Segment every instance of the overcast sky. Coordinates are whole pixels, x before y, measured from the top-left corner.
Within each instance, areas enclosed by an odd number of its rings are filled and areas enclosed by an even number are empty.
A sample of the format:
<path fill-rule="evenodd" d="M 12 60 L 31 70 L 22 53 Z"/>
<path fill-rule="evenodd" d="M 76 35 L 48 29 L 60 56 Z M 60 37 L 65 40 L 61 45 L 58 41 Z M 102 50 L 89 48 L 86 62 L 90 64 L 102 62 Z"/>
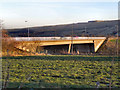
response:
<path fill-rule="evenodd" d="M 80 2 L 76 1 L 62 2 L 47 2 L 49 1 L 43 2 L 17 2 L 13 1 L 11 2 L 0 2 L 0 19 L 4 20 L 4 28 L 14 28 L 32 26 L 42 26 L 51 25 L 64 24 L 82 22 L 86 22 L 90 20 L 114 20 L 118 19 L 118 2 L 114 1 L 116 2 L 110 1 L 112 2 Z M 26 21 L 28 22 L 25 22 Z"/>

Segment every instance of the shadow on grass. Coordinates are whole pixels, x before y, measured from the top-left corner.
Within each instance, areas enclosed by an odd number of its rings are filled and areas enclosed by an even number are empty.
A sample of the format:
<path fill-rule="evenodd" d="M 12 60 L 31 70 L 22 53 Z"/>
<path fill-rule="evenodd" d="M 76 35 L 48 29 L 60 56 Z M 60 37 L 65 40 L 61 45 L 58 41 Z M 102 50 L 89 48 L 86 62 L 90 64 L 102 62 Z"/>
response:
<path fill-rule="evenodd" d="M 77 88 L 82 88 L 80 89 L 85 88 L 83 89 L 88 88 L 95 88 L 95 86 L 83 85 L 69 85 L 54 83 L 45 83 L 47 82 L 35 83 L 36 82 L 32 83 L 23 83 L 22 82 L 22 87 L 19 88 L 19 87 L 21 84 L 20 82 L 9 82 L 9 83 L 6 89 L 12 89 L 10 88 L 18 89 L 22 89 L 27 90 L 25 89 L 29 88 L 29 90 L 39 89 L 46 89 L 44 88 L 48 89 L 52 89 L 50 90 L 57 89 L 70 88 L 68 89 Z M 4 87 L 3 90 L 5 89 Z M 30 89 L 30 88 L 31 88 L 32 89 Z"/>
<path fill-rule="evenodd" d="M 24 56 L 10 57 L 2 57 L 2 59 L 18 59 L 27 60 L 25 59 L 33 60 L 37 60 L 35 59 L 39 60 L 37 59 L 42 60 L 80 60 L 83 61 L 81 60 L 90 61 L 112 61 L 112 60 L 116 61 L 120 61 L 120 57 L 115 57 L 101 56 L 86 56 L 72 55 L 59 55 L 61 56 L 57 55 L 52 55 L 54 56 Z"/>
<path fill-rule="evenodd" d="M 20 90 L 37 90 L 35 89 L 39 90 L 43 89 L 48 90 L 61 90 L 66 89 L 73 90 L 77 89 L 84 90 L 98 90 L 100 89 L 96 88 L 96 84 L 95 86 L 85 85 L 67 85 L 63 84 L 51 83 L 44 83 L 46 82 L 37 83 L 33 82 L 35 83 L 23 83 L 22 82 L 22 86 L 20 89 L 19 87 L 21 84 L 20 82 L 9 82 L 8 86 L 6 87 L 8 88 L 3 88 L 3 90 L 13 89 Z M 109 86 L 108 87 L 99 87 L 101 90 L 103 88 L 103 90 L 105 89 L 105 90 L 120 90 L 120 89 L 116 87 L 117 88 L 112 88 L 110 89 Z"/>

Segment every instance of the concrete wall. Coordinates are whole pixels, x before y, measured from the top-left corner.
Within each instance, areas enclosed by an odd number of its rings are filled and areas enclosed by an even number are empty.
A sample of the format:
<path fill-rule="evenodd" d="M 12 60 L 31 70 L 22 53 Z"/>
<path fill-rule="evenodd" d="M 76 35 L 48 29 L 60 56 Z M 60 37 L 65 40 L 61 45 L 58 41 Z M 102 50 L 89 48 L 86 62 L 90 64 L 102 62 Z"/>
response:
<path fill-rule="evenodd" d="M 94 43 L 90 43 L 86 44 L 78 44 L 74 45 L 74 50 L 75 52 L 84 53 L 90 53 L 91 51 L 91 53 L 95 52 L 94 49 Z"/>

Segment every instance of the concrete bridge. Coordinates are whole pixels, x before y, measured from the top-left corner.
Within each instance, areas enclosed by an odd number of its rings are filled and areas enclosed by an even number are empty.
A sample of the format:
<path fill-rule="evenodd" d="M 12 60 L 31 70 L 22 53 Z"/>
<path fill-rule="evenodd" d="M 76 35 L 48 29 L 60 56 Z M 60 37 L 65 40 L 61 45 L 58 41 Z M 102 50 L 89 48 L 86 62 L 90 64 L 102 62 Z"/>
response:
<path fill-rule="evenodd" d="M 75 47 L 77 51 L 82 52 L 88 51 L 91 52 L 97 52 L 97 51 L 106 39 L 106 37 L 15 37 L 10 39 L 13 39 L 20 42 L 23 41 L 21 45 L 21 43 L 15 47 L 17 48 L 28 51 L 29 51 L 33 50 L 31 51 L 36 52 L 37 47 L 44 47 L 44 48 L 49 50 L 50 48 L 52 49 L 51 50 L 56 48 L 56 50 L 60 50 L 59 49 L 62 45 L 64 49 L 66 48 L 68 49 L 66 49 L 68 53 L 70 53 L 72 49 L 73 46 L 73 50 Z M 50 47 L 54 47 L 52 48 Z M 34 41 L 36 42 L 33 42 Z"/>

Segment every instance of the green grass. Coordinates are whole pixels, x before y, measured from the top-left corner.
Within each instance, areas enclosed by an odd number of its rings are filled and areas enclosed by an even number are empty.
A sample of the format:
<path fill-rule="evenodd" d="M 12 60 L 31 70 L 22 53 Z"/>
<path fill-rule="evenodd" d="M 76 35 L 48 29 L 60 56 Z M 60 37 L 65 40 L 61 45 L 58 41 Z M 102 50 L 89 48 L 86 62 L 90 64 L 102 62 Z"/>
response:
<path fill-rule="evenodd" d="M 109 41 L 113 42 L 116 42 L 117 40 L 115 39 Z M 120 43 L 120 40 L 119 41 L 118 39 L 118 43 Z"/>
<path fill-rule="evenodd" d="M 9 81 L 8 88 L 17 88 L 22 84 L 24 89 L 25 87 L 30 88 L 57 88 L 95 88 L 96 86 L 96 82 L 99 81 L 100 83 L 100 87 L 104 87 L 104 88 L 108 87 L 108 85 L 111 78 L 112 82 L 112 87 L 116 87 L 116 88 L 120 87 L 120 83 L 119 85 L 120 79 L 120 74 L 117 72 L 120 72 L 118 68 L 119 68 L 119 61 L 117 61 L 117 58 L 115 61 L 111 61 L 114 59 L 111 57 L 90 57 L 72 56 L 67 56 L 69 55 L 61 56 L 57 56 L 53 55 L 55 56 L 39 56 L 13 57 L 4 57 L 2 61 L 3 61 L 3 81 L 7 74 L 6 71 L 7 66 L 10 65 L 9 72 L 10 76 Z M 110 73 L 112 69 L 112 74 L 110 78 Z M 28 80 L 29 76 L 31 78 Z"/>

